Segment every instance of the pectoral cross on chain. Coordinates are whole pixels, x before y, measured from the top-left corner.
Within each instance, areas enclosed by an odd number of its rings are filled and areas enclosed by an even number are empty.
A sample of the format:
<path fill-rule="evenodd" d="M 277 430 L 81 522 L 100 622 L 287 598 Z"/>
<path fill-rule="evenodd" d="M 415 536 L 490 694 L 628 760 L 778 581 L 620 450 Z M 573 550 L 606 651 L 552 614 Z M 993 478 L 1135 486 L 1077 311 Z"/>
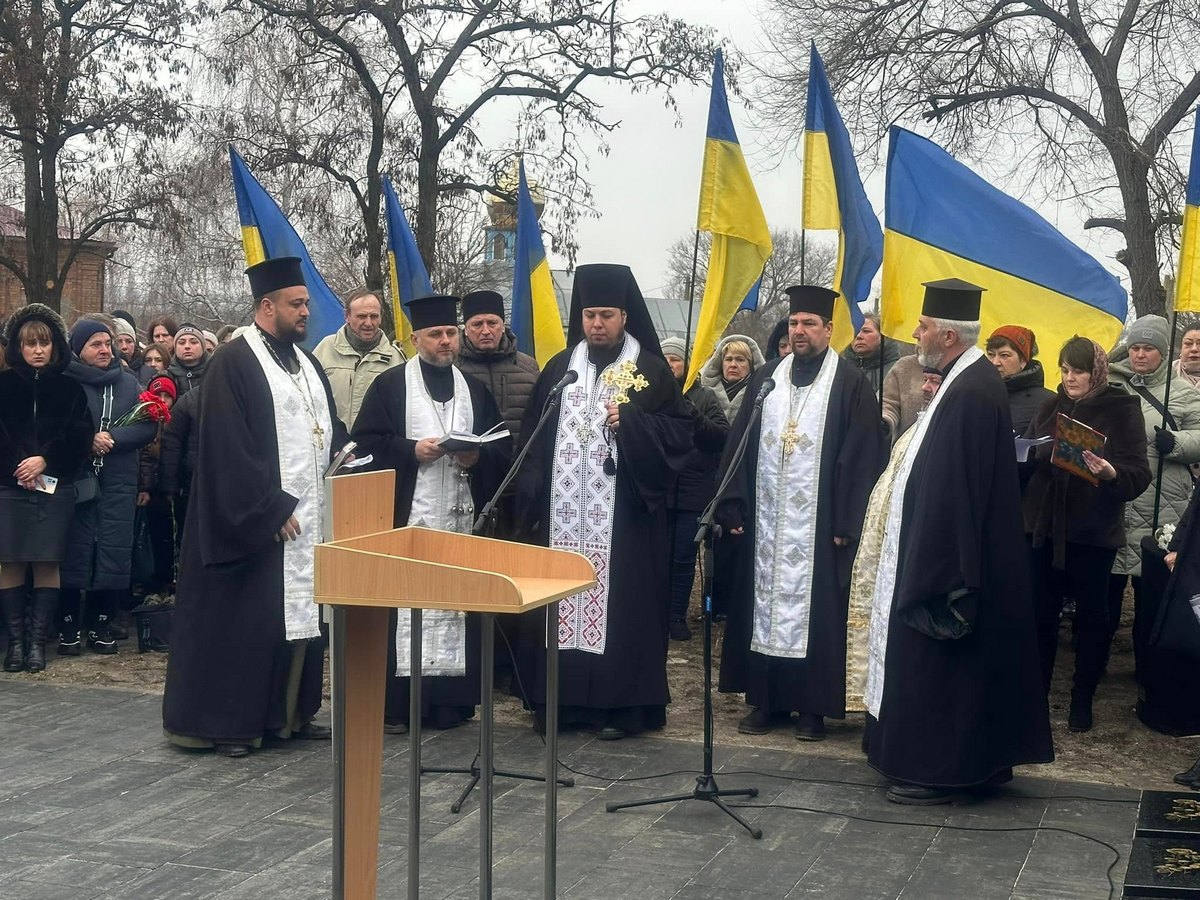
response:
<path fill-rule="evenodd" d="M 324 446 L 323 438 L 324 432 L 319 423 L 315 423 L 312 432 L 317 448 L 323 450 Z"/>
<path fill-rule="evenodd" d="M 796 421 L 789 421 L 780 437 L 784 457 L 788 458 L 797 447 L 803 452 L 813 445 L 808 435 L 799 433 Z"/>
<path fill-rule="evenodd" d="M 611 399 L 619 405 L 629 402 L 629 388 L 639 392 L 650 385 L 642 374 L 638 373 L 632 360 L 626 360 L 614 368 L 607 370 L 602 377 L 603 382 L 609 386 L 614 386 L 618 389 Z"/>

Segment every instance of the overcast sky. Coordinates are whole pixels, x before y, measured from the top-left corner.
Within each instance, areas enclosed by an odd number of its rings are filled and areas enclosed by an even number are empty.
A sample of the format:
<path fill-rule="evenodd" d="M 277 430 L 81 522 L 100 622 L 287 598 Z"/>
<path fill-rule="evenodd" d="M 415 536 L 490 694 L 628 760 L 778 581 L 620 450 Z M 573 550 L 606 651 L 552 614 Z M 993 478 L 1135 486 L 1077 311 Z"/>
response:
<path fill-rule="evenodd" d="M 709 95 L 708 87 L 680 87 L 675 93 L 681 122 L 677 127 L 659 98 L 648 95 L 632 96 L 614 84 L 596 92 L 610 114 L 620 117 L 623 126 L 610 136 L 610 155 L 591 154 L 589 171 L 600 219 L 584 219 L 579 226 L 580 249 L 577 262 L 622 262 L 631 266 L 645 294 L 660 295 L 665 281 L 665 262 L 668 246 L 694 229 Z M 769 222 L 773 228 L 799 228 L 801 197 L 801 161 L 798 154 L 784 159 L 765 150 L 766 135 L 755 126 L 756 110 L 747 109 L 745 102 L 731 96 L 731 113 Z M 761 52 L 758 0 L 626 0 L 625 12 L 665 11 L 694 23 L 712 26 L 746 54 Z M 1116 248 L 1114 238 L 1083 232 L 1076 209 L 1041 203 L 1038 211 L 1120 277 L 1126 274 L 1111 258 Z M 882 164 L 867 181 L 868 194 L 882 222 L 884 181 Z M 866 143 L 852 134 L 860 158 Z"/>

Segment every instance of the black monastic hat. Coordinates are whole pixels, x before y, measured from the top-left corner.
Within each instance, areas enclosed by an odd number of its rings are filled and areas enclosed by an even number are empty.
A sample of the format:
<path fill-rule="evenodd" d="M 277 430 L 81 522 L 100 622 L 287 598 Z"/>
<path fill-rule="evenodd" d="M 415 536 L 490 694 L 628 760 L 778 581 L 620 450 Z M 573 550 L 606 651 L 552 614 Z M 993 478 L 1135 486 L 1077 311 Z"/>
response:
<path fill-rule="evenodd" d="M 923 283 L 926 289 L 922 309 L 922 315 L 937 319 L 961 321 L 979 321 L 980 316 L 981 298 L 984 288 L 956 278 L 951 278 Z"/>
<path fill-rule="evenodd" d="M 823 287 L 808 285 L 796 285 L 786 288 L 784 292 L 789 300 L 789 314 L 808 313 L 820 316 L 826 319 L 832 319 L 835 300 L 841 295 L 837 292 Z"/>
<path fill-rule="evenodd" d="M 489 290 L 478 290 L 466 294 L 462 299 L 462 315 L 464 323 L 477 315 L 492 314 L 504 320 L 505 316 L 503 296 L 497 292 Z"/>
<path fill-rule="evenodd" d="M 405 304 L 413 331 L 427 328 L 458 324 L 457 306 L 460 298 L 447 295 L 437 295 L 413 299 Z"/>
<path fill-rule="evenodd" d="M 568 346 L 573 346 L 583 339 L 582 309 L 608 306 L 626 311 L 625 331 L 636 338 L 643 348 L 662 354 L 657 331 L 632 271 L 628 266 L 616 264 L 586 264 L 577 267 L 574 278 L 568 326 Z"/>
<path fill-rule="evenodd" d="M 301 258 L 288 256 L 267 259 L 247 268 L 245 273 L 249 280 L 252 296 L 257 300 L 272 292 L 291 287 L 306 286 L 301 266 Z"/>

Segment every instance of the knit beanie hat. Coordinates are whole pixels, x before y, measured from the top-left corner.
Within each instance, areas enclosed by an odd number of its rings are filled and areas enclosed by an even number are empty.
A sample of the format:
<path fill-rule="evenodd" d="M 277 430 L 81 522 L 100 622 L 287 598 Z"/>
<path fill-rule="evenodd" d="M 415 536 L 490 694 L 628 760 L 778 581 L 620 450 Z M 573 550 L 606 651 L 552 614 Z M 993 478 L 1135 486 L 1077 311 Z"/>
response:
<path fill-rule="evenodd" d="M 660 344 L 663 354 L 672 354 L 683 359 L 687 359 L 686 348 L 684 342 L 681 338 L 671 336 L 661 340 Z"/>
<path fill-rule="evenodd" d="M 114 316 L 115 336 L 125 335 L 134 338 L 136 341 L 137 336 L 134 328 L 125 318 L 118 316 Z"/>
<path fill-rule="evenodd" d="M 173 400 L 177 399 L 177 387 L 174 379 L 166 375 L 159 375 L 152 379 L 148 385 L 147 390 L 153 394 L 168 393 Z"/>
<path fill-rule="evenodd" d="M 102 332 L 108 333 L 111 338 L 112 334 L 106 325 L 100 321 L 88 319 L 82 319 L 73 326 L 70 333 L 70 345 L 73 353 L 78 356 L 90 338 L 96 334 Z"/>
<path fill-rule="evenodd" d="M 1169 327 L 1167 321 L 1164 317 L 1156 315 L 1146 315 L 1138 319 L 1130 326 L 1127 343 L 1131 346 L 1135 344 L 1148 344 L 1156 348 L 1165 359 L 1168 353 L 1169 337 Z"/>

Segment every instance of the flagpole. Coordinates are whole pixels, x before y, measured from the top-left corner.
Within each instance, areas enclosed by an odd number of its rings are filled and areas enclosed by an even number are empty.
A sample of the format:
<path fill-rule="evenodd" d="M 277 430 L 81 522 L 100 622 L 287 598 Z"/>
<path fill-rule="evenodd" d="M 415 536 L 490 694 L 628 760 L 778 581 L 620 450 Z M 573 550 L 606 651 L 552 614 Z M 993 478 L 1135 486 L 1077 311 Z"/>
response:
<path fill-rule="evenodd" d="M 1171 333 L 1166 362 L 1166 380 L 1164 388 L 1163 413 L 1161 429 L 1167 429 L 1167 417 L 1169 413 L 1169 404 L 1172 375 L 1173 355 L 1177 332 L 1178 312 L 1173 309 Z M 1158 531 L 1164 464 L 1164 455 L 1159 451 L 1151 533 L 1153 536 Z"/>
<path fill-rule="evenodd" d="M 691 343 L 693 338 L 692 331 L 695 291 L 696 274 L 698 263 L 698 251 L 700 235 L 699 228 L 695 232 L 691 271 L 688 286 L 689 301 L 686 332 L 684 337 L 685 351 L 685 373 L 690 370 L 691 362 Z"/>

